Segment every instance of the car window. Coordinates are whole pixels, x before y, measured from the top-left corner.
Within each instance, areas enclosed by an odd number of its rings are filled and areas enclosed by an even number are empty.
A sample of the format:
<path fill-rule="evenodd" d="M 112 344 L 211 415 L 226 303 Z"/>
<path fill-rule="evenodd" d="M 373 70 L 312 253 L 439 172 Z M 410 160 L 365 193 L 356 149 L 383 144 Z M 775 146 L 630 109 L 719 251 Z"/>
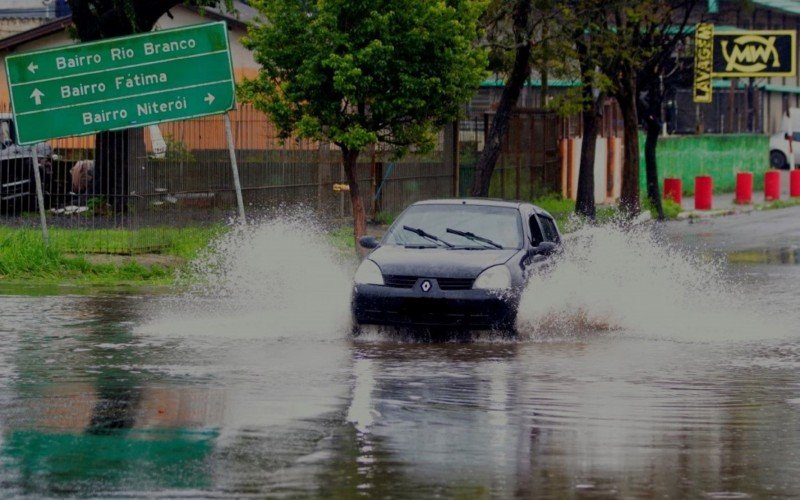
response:
<path fill-rule="evenodd" d="M 523 238 L 520 218 L 518 210 L 514 208 L 477 205 L 435 204 L 424 204 L 410 206 L 392 226 L 383 241 L 383 245 L 437 245 L 434 241 L 404 229 L 403 226 L 420 229 L 457 247 L 487 248 L 487 244 L 467 237 L 446 232 L 448 228 L 462 232 L 468 232 L 480 237 L 491 240 L 504 248 L 521 248 Z"/>
<path fill-rule="evenodd" d="M 532 244 L 535 246 L 544 240 L 538 221 L 535 215 L 531 215 L 529 222 L 532 240 Z"/>
<path fill-rule="evenodd" d="M 794 132 L 792 141 L 800 141 L 800 132 Z"/>
<path fill-rule="evenodd" d="M 559 240 L 559 236 L 554 220 L 552 218 L 545 216 L 539 216 L 541 223 L 545 241 L 556 242 L 556 244 Z"/>

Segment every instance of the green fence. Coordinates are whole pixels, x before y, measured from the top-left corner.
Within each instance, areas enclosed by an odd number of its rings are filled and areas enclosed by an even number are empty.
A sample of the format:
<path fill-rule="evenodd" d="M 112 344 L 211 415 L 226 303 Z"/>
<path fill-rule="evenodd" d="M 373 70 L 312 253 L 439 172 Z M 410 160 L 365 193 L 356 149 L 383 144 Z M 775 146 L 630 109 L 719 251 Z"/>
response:
<path fill-rule="evenodd" d="M 763 189 L 763 175 L 769 168 L 768 151 L 768 135 L 747 135 L 713 135 L 672 137 L 659 139 L 657 153 L 660 186 L 663 186 L 663 178 L 676 177 L 682 179 L 684 192 L 691 195 L 694 190 L 694 177 L 700 175 L 712 175 L 715 192 L 731 192 L 735 190 L 735 181 L 736 173 L 746 171 L 754 173 L 755 190 Z M 641 166 L 641 189 L 645 192 L 644 136 L 640 134 Z"/>

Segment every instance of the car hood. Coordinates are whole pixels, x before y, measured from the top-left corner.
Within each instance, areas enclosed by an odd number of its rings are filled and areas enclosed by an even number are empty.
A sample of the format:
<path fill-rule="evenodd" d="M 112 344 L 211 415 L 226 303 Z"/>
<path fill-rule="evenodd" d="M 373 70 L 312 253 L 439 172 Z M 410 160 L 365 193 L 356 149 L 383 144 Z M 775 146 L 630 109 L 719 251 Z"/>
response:
<path fill-rule="evenodd" d="M 378 264 L 384 275 L 396 275 L 426 277 L 476 278 L 483 270 L 494 265 L 503 264 L 521 250 L 515 249 L 495 249 L 475 250 L 432 248 L 407 248 L 396 246 L 384 246 L 378 248 L 370 254 L 368 258 Z"/>

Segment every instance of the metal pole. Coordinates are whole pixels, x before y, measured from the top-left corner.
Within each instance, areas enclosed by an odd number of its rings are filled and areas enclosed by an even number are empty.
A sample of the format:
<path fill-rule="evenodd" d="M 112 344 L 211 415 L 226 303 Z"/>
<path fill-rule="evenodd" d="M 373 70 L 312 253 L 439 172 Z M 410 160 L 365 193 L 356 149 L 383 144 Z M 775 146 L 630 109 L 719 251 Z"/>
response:
<path fill-rule="evenodd" d="M 45 246 L 49 246 L 49 237 L 46 219 L 46 215 L 45 211 L 41 175 L 39 169 L 38 160 L 35 147 L 31 147 L 31 153 L 32 167 L 34 171 L 37 199 L 42 229 L 43 239 Z"/>
<path fill-rule="evenodd" d="M 236 193 L 239 218 L 242 224 L 246 223 L 246 221 L 242 193 L 234 147 L 232 132 L 229 114 L 225 112 L 224 117 L 224 121 L 228 146 L 235 189 Z"/>

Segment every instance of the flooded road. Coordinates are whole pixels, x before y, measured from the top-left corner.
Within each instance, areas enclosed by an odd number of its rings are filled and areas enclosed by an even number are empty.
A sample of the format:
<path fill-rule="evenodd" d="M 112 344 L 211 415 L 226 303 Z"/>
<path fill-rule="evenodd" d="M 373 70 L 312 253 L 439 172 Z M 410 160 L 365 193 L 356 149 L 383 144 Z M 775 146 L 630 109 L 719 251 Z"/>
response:
<path fill-rule="evenodd" d="M 425 343 L 401 334 L 374 332 L 352 339 L 347 308 L 351 264 L 341 262 L 313 232 L 270 224 L 223 242 L 197 269 L 207 278 L 184 294 L 2 288 L 0 298 L 0 496 L 207 496 L 414 497 L 439 495 L 471 497 L 681 497 L 748 498 L 796 496 L 800 490 L 800 332 L 796 307 L 800 269 L 792 259 L 711 261 L 707 255 L 757 248 L 723 245 L 724 235 L 700 250 L 688 227 L 669 226 L 666 240 L 693 248 L 686 254 L 644 235 L 629 237 L 613 229 L 579 234 L 564 262 L 534 285 L 524 299 L 519 340 L 483 335 L 466 342 Z M 793 248 L 793 242 L 776 240 L 770 248 Z"/>

